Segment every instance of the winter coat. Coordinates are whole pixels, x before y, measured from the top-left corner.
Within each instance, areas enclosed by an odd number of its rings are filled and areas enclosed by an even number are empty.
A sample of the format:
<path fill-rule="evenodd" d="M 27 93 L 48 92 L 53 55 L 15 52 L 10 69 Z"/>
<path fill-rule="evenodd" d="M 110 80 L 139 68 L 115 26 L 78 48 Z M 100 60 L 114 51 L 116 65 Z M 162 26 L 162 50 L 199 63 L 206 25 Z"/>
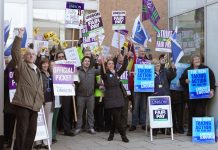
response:
<path fill-rule="evenodd" d="M 22 107 L 27 108 L 34 111 L 39 111 L 44 101 L 43 87 L 42 76 L 39 69 L 37 67 L 36 71 L 32 68 L 31 68 L 29 64 L 22 60 L 20 52 L 21 46 L 21 41 L 22 39 L 18 37 L 15 37 L 12 48 L 12 58 L 16 66 L 17 73 L 16 71 L 17 85 L 16 92 L 12 101 L 12 104 Z"/>
<path fill-rule="evenodd" d="M 116 71 L 115 74 L 114 74 L 108 70 L 104 74 L 103 69 L 101 69 L 101 76 L 104 82 L 105 90 L 104 97 L 104 101 L 105 107 L 106 109 L 115 108 L 123 107 L 124 105 L 124 96 L 123 92 L 121 88 L 121 84 L 122 84 L 119 78 L 124 72 L 125 71 L 128 64 L 128 60 L 126 55 L 124 59 L 124 64 L 122 66 L 119 70 L 120 71 Z"/>

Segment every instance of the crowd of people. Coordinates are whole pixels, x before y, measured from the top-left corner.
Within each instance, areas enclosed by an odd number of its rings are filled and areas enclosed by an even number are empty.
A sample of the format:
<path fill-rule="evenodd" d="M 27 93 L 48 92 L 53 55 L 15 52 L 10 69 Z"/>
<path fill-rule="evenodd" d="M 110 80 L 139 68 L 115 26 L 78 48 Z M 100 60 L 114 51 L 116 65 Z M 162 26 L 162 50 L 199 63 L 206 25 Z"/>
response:
<path fill-rule="evenodd" d="M 16 137 L 14 147 L 15 150 L 30 150 L 33 145 L 37 148 L 48 148 L 48 144 L 59 142 L 56 137 L 58 130 L 63 132 L 65 136 L 74 136 L 86 130 L 89 134 L 96 134 L 96 132 L 109 132 L 108 141 L 112 141 L 116 130 L 120 133 L 123 142 L 129 142 L 126 132 L 127 129 L 132 132 L 138 129 L 137 126 L 140 125 L 142 130 L 146 130 L 147 96 L 171 96 L 173 123 L 174 132 L 184 134 L 184 122 L 183 116 L 186 102 L 188 105 L 189 112 L 188 127 L 188 136 L 192 136 L 192 117 L 201 117 L 206 116 L 206 108 L 208 99 L 202 99 L 194 101 L 189 101 L 188 84 L 189 82 L 187 73 L 189 69 L 208 68 L 208 67 L 202 64 L 200 55 L 195 54 L 191 58 L 191 66 L 185 70 L 180 79 L 180 83 L 184 87 L 185 91 L 178 91 L 170 90 L 170 83 L 176 76 L 176 66 L 172 63 L 166 67 L 166 59 L 164 54 L 157 58 L 147 57 L 144 47 L 139 47 L 137 54 L 134 49 L 134 44 L 129 41 L 128 47 L 123 49 L 119 54 L 106 57 L 101 56 L 97 57 L 88 49 L 83 49 L 83 56 L 80 57 L 82 66 L 77 68 L 78 72 L 79 81 L 74 82 L 76 95 L 76 108 L 77 122 L 73 116 L 73 102 L 71 96 L 54 96 L 53 87 L 53 76 L 52 69 L 55 61 L 62 60 L 67 60 L 64 51 L 56 50 L 55 55 L 41 56 L 40 53 L 36 54 L 31 46 L 22 57 L 20 53 L 21 41 L 25 29 L 19 28 L 19 34 L 15 38 L 12 49 L 12 59 L 5 69 L 5 137 L 10 145 L 14 128 L 13 126 L 16 119 Z M 155 68 L 155 79 L 154 92 L 150 93 L 140 92 L 134 92 L 134 64 L 154 64 Z M 36 134 L 38 112 L 42 106 L 44 106 L 45 114 L 49 136 L 49 143 L 46 141 L 38 141 L 34 143 L 35 134 Z M 16 92 L 11 104 L 9 100 L 8 74 L 10 70 L 14 72 L 14 79 L 17 85 Z M 124 71 L 128 71 L 128 83 L 131 94 L 127 94 L 120 78 Z M 212 70 L 209 69 L 210 83 L 210 98 L 214 97 L 215 87 L 215 78 Z M 131 124 L 128 126 L 128 116 L 129 104 L 132 104 L 132 113 Z M 59 99 L 62 104 L 58 107 L 53 104 Z M 160 131 L 156 130 L 152 133 L 155 135 Z"/>

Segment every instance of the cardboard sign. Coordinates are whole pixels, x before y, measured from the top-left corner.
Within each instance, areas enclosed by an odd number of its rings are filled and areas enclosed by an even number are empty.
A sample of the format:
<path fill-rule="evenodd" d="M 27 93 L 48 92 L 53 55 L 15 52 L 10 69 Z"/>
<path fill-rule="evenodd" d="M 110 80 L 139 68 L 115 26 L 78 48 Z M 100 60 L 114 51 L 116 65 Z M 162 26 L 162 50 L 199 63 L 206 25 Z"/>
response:
<path fill-rule="evenodd" d="M 111 45 L 116 48 L 121 49 L 122 48 L 124 43 L 125 43 L 126 39 L 125 40 L 125 35 L 121 33 L 119 33 L 115 31 L 112 38 L 112 44 Z"/>
<path fill-rule="evenodd" d="M 124 71 L 124 73 L 120 76 L 120 80 L 122 83 L 127 93 L 127 95 L 131 95 L 131 93 L 129 89 L 128 80 L 128 71 Z"/>
<path fill-rule="evenodd" d="M 74 81 L 74 79 L 75 67 L 73 62 L 71 63 L 70 63 L 66 61 L 56 61 L 54 66 L 53 69 L 53 81 L 54 95 L 57 96 L 75 96 L 75 89 L 73 85 Z"/>
<path fill-rule="evenodd" d="M 193 128 L 192 126 L 193 133 L 192 140 L 193 142 L 202 143 L 215 143 L 215 132 L 214 121 L 214 117 L 193 117 L 192 120 Z"/>
<path fill-rule="evenodd" d="M 198 69 L 188 70 L 189 87 L 189 99 L 196 99 L 209 98 L 210 96 L 210 87 L 209 72 L 208 68 L 204 69 Z"/>
<path fill-rule="evenodd" d="M 80 59 L 78 54 L 77 49 L 76 47 L 71 47 L 73 48 L 69 48 L 64 50 L 66 55 L 66 59 L 69 60 L 74 60 L 75 62 L 75 66 L 77 67 L 81 66 L 81 64 Z"/>
<path fill-rule="evenodd" d="M 154 65 L 147 65 L 139 64 L 135 64 L 135 68 L 134 85 L 134 92 L 154 92 Z"/>
<path fill-rule="evenodd" d="M 83 27 L 83 23 L 84 7 L 84 3 L 68 2 L 66 2 L 65 19 L 65 27 L 67 28 L 71 28 L 82 29 Z"/>
<path fill-rule="evenodd" d="M 38 141 L 46 139 L 49 139 L 49 136 L 47 126 L 44 112 L 44 108 L 41 108 L 39 112 L 38 111 L 37 125 L 37 129 L 35 137 L 35 140 L 33 141 Z"/>
<path fill-rule="evenodd" d="M 103 23 L 101 17 L 100 12 L 97 12 L 89 14 L 85 17 L 85 19 L 87 27 L 88 35 L 91 37 L 96 37 L 98 35 L 104 34 L 104 32 Z"/>
<path fill-rule="evenodd" d="M 153 128 L 172 128 L 172 118 L 171 105 L 171 101 L 170 96 L 149 96 L 148 99 L 149 111 L 150 127 Z"/>
<path fill-rule="evenodd" d="M 126 22 L 126 11 L 112 11 L 112 30 L 125 30 L 126 28 L 125 24 Z"/>
<path fill-rule="evenodd" d="M 37 54 L 40 50 L 41 53 L 40 54 L 44 56 L 46 53 L 46 52 L 48 49 L 49 42 L 47 41 L 34 40 L 34 50 Z"/>
<path fill-rule="evenodd" d="M 157 33 L 156 44 L 156 49 L 154 50 L 162 52 L 167 52 L 171 53 L 171 42 L 170 37 L 172 36 L 173 32 L 172 30 L 159 30 L 161 31 Z"/>
<path fill-rule="evenodd" d="M 189 67 L 190 65 L 191 64 L 178 63 L 174 66 L 176 66 L 177 72 L 176 71 L 177 75 L 171 82 L 170 86 L 170 90 L 183 91 L 184 90 L 182 86 L 180 85 L 180 81 L 179 80 L 181 76 L 185 69 Z"/>

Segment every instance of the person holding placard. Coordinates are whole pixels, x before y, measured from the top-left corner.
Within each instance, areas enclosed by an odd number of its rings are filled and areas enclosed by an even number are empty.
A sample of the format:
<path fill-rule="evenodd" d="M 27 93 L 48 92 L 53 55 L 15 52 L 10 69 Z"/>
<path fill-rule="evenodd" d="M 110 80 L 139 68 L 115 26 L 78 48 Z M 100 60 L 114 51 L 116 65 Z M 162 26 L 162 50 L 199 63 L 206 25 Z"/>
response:
<path fill-rule="evenodd" d="M 183 73 L 180 79 L 180 84 L 186 89 L 184 95 L 185 93 L 186 98 L 189 99 L 188 104 L 189 115 L 188 118 L 188 131 L 187 136 L 192 136 L 192 117 L 205 117 L 206 115 L 206 109 L 209 98 L 210 99 L 214 96 L 215 88 L 215 77 L 213 72 L 209 67 L 202 64 L 201 62 L 201 58 L 199 54 L 193 54 L 191 58 L 191 66 L 186 69 Z M 208 98 L 200 98 L 191 99 L 190 94 L 190 84 L 194 84 L 192 83 L 198 80 L 196 78 L 195 81 L 191 80 L 190 79 L 188 76 L 188 72 L 191 71 L 198 71 L 198 69 L 208 69 L 209 75 L 209 90 L 204 92 L 208 92 Z M 204 74 L 198 73 L 200 74 L 196 74 L 195 77 L 202 77 L 206 76 L 206 74 L 202 75 Z M 206 81 L 206 77 L 204 80 L 199 79 L 200 83 L 196 84 L 200 86 L 203 81 Z M 199 95 L 199 98 L 201 95 L 201 93 L 198 93 L 197 96 Z"/>
<path fill-rule="evenodd" d="M 12 48 L 12 59 L 17 67 L 17 73 L 16 71 L 17 81 L 17 85 L 16 92 L 12 101 L 12 103 L 16 108 L 16 122 L 17 120 L 16 129 L 16 137 L 14 146 L 14 150 L 31 150 L 35 138 L 37 126 L 37 121 L 38 113 L 42 106 L 44 101 L 43 86 L 42 76 L 40 71 L 34 63 L 36 59 L 36 55 L 33 49 L 28 49 L 25 53 L 23 59 L 22 58 L 20 52 L 22 39 L 24 34 L 24 28 L 20 28 L 18 36 L 15 37 Z"/>
<path fill-rule="evenodd" d="M 118 131 L 120 134 L 123 142 L 129 142 L 128 137 L 127 139 L 126 134 L 123 124 L 122 126 L 122 122 L 121 115 L 123 106 L 124 108 L 125 94 L 121 86 L 123 86 L 119 78 L 123 73 L 125 71 L 128 64 L 128 56 L 126 55 L 124 59 L 124 63 L 121 68 L 117 72 L 115 69 L 114 61 L 112 60 L 108 60 L 106 63 L 106 72 L 102 71 L 104 70 L 103 67 L 105 66 L 102 66 L 101 73 L 102 78 L 104 82 L 105 88 L 106 88 L 104 98 L 105 109 L 106 109 L 111 112 L 110 113 L 112 118 L 112 123 L 109 136 L 108 139 L 108 141 L 112 141 L 114 137 L 115 129 L 118 129 Z"/>
<path fill-rule="evenodd" d="M 134 91 L 134 101 L 132 115 L 132 123 L 130 128 L 129 131 L 133 131 L 137 129 L 136 128 L 139 122 L 142 125 L 142 129 L 145 130 L 146 124 L 146 112 L 147 98 L 150 94 L 151 93 L 140 92 L 136 92 Z M 138 50 L 138 55 L 137 59 L 135 56 L 134 62 L 131 73 L 130 74 L 129 82 L 130 90 L 134 90 L 134 66 L 136 64 L 151 64 L 151 60 L 148 59 L 145 52 L 145 48 L 144 47 L 140 47 Z"/>
<path fill-rule="evenodd" d="M 171 80 L 173 80 L 176 76 L 176 69 L 174 64 L 167 69 L 164 67 L 162 66 L 161 68 L 161 64 L 159 60 L 155 59 L 153 59 L 152 62 L 155 66 L 155 89 L 153 94 L 151 95 L 156 96 L 170 96 L 170 84 Z M 153 133 L 154 135 L 157 134 L 157 130 L 154 130 Z"/>

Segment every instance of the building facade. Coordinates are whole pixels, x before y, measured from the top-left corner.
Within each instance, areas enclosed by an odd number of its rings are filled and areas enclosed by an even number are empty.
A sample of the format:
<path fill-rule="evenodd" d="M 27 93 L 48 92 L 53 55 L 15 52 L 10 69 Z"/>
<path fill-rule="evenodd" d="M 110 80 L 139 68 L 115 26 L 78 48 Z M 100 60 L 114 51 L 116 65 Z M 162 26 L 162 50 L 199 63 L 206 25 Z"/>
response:
<path fill-rule="evenodd" d="M 174 29 L 178 26 L 178 35 L 177 39 L 181 45 L 184 51 L 185 55 L 180 62 L 186 63 L 190 63 L 190 57 L 192 53 L 198 53 L 203 57 L 203 62 L 213 70 L 215 75 L 216 79 L 218 78 L 218 58 L 217 60 L 218 54 L 217 45 L 216 45 L 218 38 L 218 29 L 217 31 L 218 24 L 218 20 L 217 16 L 218 12 L 218 0 L 168 0 L 169 20 L 169 25 L 170 29 Z M 216 92 L 215 96 L 210 102 L 207 111 L 209 116 L 213 116 L 217 118 L 218 114 L 217 107 L 218 109 L 218 102 L 217 100 L 218 96 L 218 92 Z M 218 80 L 216 80 L 216 91 L 217 91 Z"/>

